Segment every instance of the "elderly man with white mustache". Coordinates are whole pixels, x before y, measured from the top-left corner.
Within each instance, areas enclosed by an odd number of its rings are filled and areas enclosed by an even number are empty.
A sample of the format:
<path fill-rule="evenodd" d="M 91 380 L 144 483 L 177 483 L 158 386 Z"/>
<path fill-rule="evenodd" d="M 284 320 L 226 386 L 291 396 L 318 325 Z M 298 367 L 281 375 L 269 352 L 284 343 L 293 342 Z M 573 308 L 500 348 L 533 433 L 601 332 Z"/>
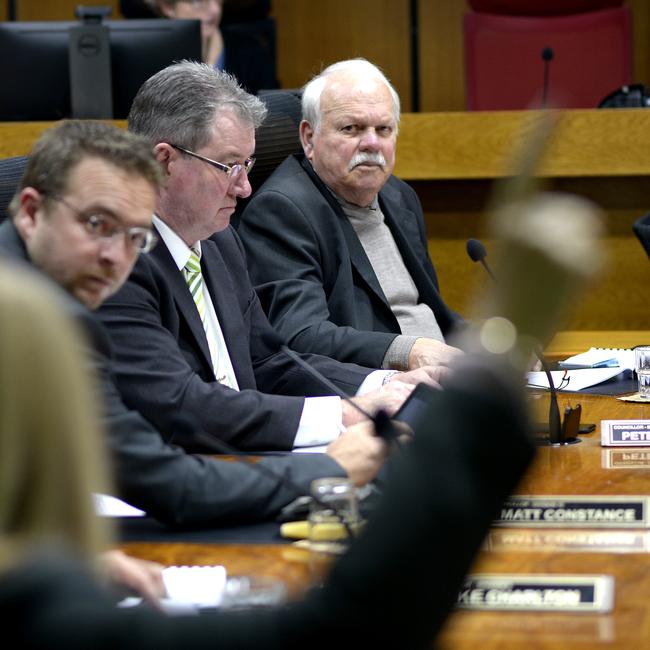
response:
<path fill-rule="evenodd" d="M 288 157 L 251 199 L 242 216 L 239 231 L 247 252 L 250 273 L 268 318 L 294 349 L 323 354 L 337 359 L 373 367 L 407 370 L 426 365 L 445 365 L 460 351 L 444 342 L 463 321 L 445 305 L 439 293 L 437 277 L 428 252 L 422 207 L 413 189 L 392 175 L 400 113 L 400 98 L 384 74 L 364 58 L 337 62 L 312 79 L 303 89 L 300 134 L 304 155 Z"/>

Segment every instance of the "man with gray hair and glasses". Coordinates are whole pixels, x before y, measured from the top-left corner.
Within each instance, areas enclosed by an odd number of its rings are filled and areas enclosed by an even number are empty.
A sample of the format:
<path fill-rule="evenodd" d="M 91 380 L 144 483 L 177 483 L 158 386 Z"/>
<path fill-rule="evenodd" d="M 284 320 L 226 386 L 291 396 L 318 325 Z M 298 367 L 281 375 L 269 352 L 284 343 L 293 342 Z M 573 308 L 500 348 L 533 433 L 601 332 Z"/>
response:
<path fill-rule="evenodd" d="M 166 179 L 158 194 L 154 225 L 161 242 L 150 255 L 140 258 L 126 284 L 98 313 L 111 334 L 117 357 L 115 368 L 119 388 L 126 402 L 146 416 L 163 434 L 172 435 L 180 414 L 200 436 L 175 435 L 174 443 L 209 453 L 223 449 L 220 440 L 245 450 L 282 450 L 326 444 L 336 439 L 345 427 L 365 419 L 354 405 L 337 397 L 281 349 L 283 341 L 269 325 L 249 279 L 241 243 L 229 223 L 238 199 L 252 193 L 247 174 L 254 162 L 255 132 L 267 113 L 262 101 L 244 91 L 232 76 L 201 63 L 181 62 L 158 72 L 143 85 L 133 102 L 128 121 L 130 130 L 149 139 Z M 431 368 L 395 376 L 316 355 L 302 355 L 303 359 L 343 390 L 357 396 L 352 400 L 369 414 L 384 408 L 389 414 L 397 410 L 418 380 L 434 384 L 439 375 Z M 367 455 L 371 441 L 360 438 L 358 452 Z"/>
<path fill-rule="evenodd" d="M 283 162 L 246 206 L 238 231 L 246 249 L 251 277 L 271 324 L 299 351 L 323 354 L 343 361 L 378 367 L 406 370 L 429 364 L 445 364 L 460 351 L 445 342 L 462 321 L 440 297 L 436 273 L 429 256 L 422 208 L 414 190 L 392 175 L 400 115 L 400 98 L 384 74 L 364 58 L 337 62 L 312 79 L 303 89 L 300 134 L 304 155 L 293 155 Z"/>

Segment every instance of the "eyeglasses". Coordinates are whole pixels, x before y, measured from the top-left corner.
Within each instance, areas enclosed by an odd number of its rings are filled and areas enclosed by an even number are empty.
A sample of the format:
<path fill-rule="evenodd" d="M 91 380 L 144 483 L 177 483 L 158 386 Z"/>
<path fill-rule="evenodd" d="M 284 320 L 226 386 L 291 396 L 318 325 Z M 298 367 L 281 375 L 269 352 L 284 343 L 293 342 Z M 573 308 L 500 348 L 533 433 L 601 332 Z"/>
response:
<path fill-rule="evenodd" d="M 231 165 L 224 164 L 213 160 L 193 152 L 180 146 L 173 144 L 169 144 L 175 149 L 209 164 L 219 170 L 225 173 L 228 179 L 233 183 L 243 169 L 248 175 L 255 164 L 255 158 L 247 158 L 242 164 L 238 163 Z"/>
<path fill-rule="evenodd" d="M 60 202 L 73 212 L 86 231 L 94 238 L 105 240 L 112 240 L 120 235 L 125 235 L 127 244 L 139 253 L 147 253 L 154 247 L 158 240 L 154 232 L 148 228 L 140 227 L 124 228 L 117 224 L 114 219 L 100 213 L 86 214 L 75 207 L 59 195 L 43 194 L 53 200 Z"/>

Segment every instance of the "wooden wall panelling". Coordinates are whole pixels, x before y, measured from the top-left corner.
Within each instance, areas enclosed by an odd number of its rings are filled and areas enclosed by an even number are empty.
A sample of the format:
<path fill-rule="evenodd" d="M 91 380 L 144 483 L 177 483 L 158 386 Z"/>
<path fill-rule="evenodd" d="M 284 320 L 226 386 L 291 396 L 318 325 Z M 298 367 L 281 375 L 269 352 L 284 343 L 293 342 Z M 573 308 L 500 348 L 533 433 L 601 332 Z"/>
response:
<path fill-rule="evenodd" d="M 564 330 L 647 330 L 650 323 L 650 261 L 631 230 L 633 221 L 647 210 L 647 181 L 638 177 L 592 178 L 560 178 L 547 180 L 547 189 L 573 192 L 597 202 L 605 212 L 605 233 L 602 239 L 605 255 L 603 271 L 595 283 L 580 295 L 569 321 L 561 326 Z M 491 244 L 485 210 L 494 189 L 495 180 L 445 180 L 412 182 L 423 204 L 429 240 L 429 250 L 437 271 L 442 293 L 451 308 L 466 316 L 470 315 L 473 299 L 489 281 L 483 269 L 469 260 L 465 247 L 468 238 L 480 238 L 490 253 Z"/>
<path fill-rule="evenodd" d="M 330 0 L 326 2 L 311 2 L 304 0 L 273 0 L 272 7 L 277 27 L 277 61 L 278 77 L 283 88 L 300 87 L 323 67 L 338 60 L 362 56 L 381 67 L 394 84 L 403 102 L 403 110 L 410 110 L 411 85 L 410 78 L 410 45 L 408 11 L 409 0 Z"/>
<path fill-rule="evenodd" d="M 646 0 L 627 0 L 631 9 L 633 20 L 634 46 L 633 67 L 634 65 L 633 78 L 634 82 L 639 83 L 650 84 L 650 3 Z"/>
<path fill-rule="evenodd" d="M 75 20 L 74 12 L 77 5 L 90 6 L 99 5 L 112 7 L 112 18 L 120 17 L 119 4 L 119 0 L 17 0 L 17 14 L 18 20 L 25 21 L 58 20 Z"/>
<path fill-rule="evenodd" d="M 420 105 L 420 111 L 455 111 L 464 110 L 465 105 L 464 67 L 462 25 L 463 18 L 466 8 L 464 0 L 418 0 L 419 22 Z"/>

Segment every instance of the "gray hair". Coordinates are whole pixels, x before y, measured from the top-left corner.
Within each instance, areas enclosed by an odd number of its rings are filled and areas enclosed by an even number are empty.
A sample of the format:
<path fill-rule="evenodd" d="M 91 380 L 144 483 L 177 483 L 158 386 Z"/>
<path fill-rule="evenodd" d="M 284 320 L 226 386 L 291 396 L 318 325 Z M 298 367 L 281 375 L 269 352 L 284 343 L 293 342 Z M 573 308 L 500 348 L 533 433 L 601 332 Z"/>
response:
<path fill-rule="evenodd" d="M 326 84 L 327 77 L 337 72 L 349 72 L 368 77 L 373 77 L 383 82 L 390 92 L 393 104 L 393 114 L 397 128 L 400 120 L 400 100 L 396 91 L 384 73 L 375 65 L 363 58 L 357 58 L 340 61 L 329 66 L 313 78 L 302 88 L 302 117 L 311 125 L 314 130 L 318 131 L 322 117 L 320 105 L 321 96 Z"/>
<path fill-rule="evenodd" d="M 229 109 L 235 110 L 239 117 L 257 129 L 266 117 L 267 109 L 261 100 L 245 91 L 234 77 L 207 64 L 185 60 L 171 65 L 155 74 L 142 85 L 133 102 L 128 118 L 129 131 L 143 135 L 154 145 L 163 142 L 180 145 L 191 150 L 197 150 L 207 145 L 213 136 L 213 124 L 220 112 Z"/>

